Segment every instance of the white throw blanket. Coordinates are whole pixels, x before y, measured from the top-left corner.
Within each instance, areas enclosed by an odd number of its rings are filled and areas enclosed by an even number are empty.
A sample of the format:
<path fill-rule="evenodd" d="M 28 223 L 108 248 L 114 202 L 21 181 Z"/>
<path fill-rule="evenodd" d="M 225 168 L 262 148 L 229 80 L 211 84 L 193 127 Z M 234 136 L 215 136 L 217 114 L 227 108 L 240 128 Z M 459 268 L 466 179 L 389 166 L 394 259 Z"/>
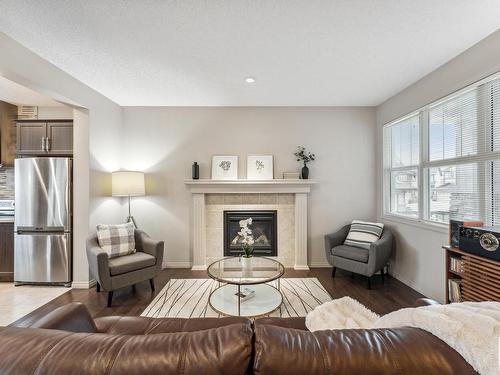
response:
<path fill-rule="evenodd" d="M 322 304 L 318 306 L 306 315 L 305 323 L 309 331 L 315 331 L 331 329 L 370 329 L 379 316 L 354 299 L 347 297 L 343 297 Z"/>
<path fill-rule="evenodd" d="M 436 305 L 402 309 L 386 315 L 380 318 L 357 301 L 349 297 L 344 297 L 323 304 L 317 307 L 306 316 L 306 326 L 311 331 L 334 329 L 369 328 L 392 328 L 408 326 L 419 328 L 428 331 L 446 343 L 455 350 L 478 372 L 482 375 L 500 375 L 499 341 L 500 343 L 500 302 L 469 302 L 446 305 Z"/>
<path fill-rule="evenodd" d="M 458 352 L 474 369 L 482 375 L 496 375 L 500 374 L 499 342 L 500 338 L 500 302 L 465 302 L 446 305 L 437 305 L 403 309 L 383 316 L 375 323 L 374 328 L 389 328 L 405 326 L 417 327 L 425 330 L 436 336 Z"/>

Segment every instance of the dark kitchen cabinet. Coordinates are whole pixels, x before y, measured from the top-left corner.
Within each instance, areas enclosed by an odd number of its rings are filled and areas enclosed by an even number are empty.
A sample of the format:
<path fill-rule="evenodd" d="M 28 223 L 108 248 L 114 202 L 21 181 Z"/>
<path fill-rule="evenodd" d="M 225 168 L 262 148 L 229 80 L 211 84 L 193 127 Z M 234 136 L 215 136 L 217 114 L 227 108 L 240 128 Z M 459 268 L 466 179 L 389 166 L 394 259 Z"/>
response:
<path fill-rule="evenodd" d="M 17 123 L 17 146 L 16 148 L 17 154 L 34 155 L 44 154 L 45 150 L 44 144 L 46 135 L 46 123 Z"/>
<path fill-rule="evenodd" d="M 72 154 L 73 150 L 73 126 L 72 122 L 47 122 L 47 145 L 48 153 L 51 154 L 65 155 Z"/>
<path fill-rule="evenodd" d="M 72 155 L 73 151 L 73 122 L 70 120 L 24 120 L 22 121 L 17 121 L 17 147 L 16 145 L 17 155 L 21 156 L 25 155 L 44 156 L 52 155 L 56 156 L 61 155 Z"/>
<path fill-rule="evenodd" d="M 0 223 L 0 281 L 14 281 L 14 223 Z"/>

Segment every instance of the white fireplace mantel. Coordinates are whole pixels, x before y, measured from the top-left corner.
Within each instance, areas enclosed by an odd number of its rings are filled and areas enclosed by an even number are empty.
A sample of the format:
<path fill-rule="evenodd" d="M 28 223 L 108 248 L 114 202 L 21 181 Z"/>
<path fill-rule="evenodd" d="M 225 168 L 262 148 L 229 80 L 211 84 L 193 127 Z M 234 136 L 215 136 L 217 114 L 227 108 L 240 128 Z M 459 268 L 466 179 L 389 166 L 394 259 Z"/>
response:
<path fill-rule="evenodd" d="M 206 229 L 205 194 L 253 194 L 264 193 L 295 194 L 295 258 L 294 269 L 299 270 L 308 270 L 307 253 L 308 214 L 307 199 L 312 187 L 317 181 L 311 180 L 287 180 L 283 179 L 277 180 L 222 180 L 201 179 L 197 180 L 185 180 L 185 184 L 192 194 L 193 210 L 193 226 L 192 230 L 193 242 L 193 259 L 192 270 L 204 270 L 207 268 L 206 259 Z"/>
<path fill-rule="evenodd" d="M 198 180 L 185 180 L 185 183 L 192 193 L 202 193 L 206 194 L 211 193 L 309 193 L 312 186 L 317 182 L 314 180 L 304 180 L 292 179 L 288 180 L 284 179 L 266 180 L 222 180 L 200 179 Z"/>

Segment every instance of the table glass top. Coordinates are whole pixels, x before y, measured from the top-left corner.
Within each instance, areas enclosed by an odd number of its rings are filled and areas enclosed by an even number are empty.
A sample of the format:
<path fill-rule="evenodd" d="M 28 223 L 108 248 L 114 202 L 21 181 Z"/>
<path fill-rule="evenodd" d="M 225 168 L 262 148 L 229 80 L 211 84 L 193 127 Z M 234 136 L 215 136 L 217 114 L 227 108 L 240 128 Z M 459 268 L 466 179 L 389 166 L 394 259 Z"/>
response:
<path fill-rule="evenodd" d="M 284 266 L 276 260 L 264 257 L 252 257 L 250 267 L 243 267 L 239 257 L 231 257 L 222 259 L 211 264 L 207 270 L 209 276 L 219 281 L 231 284 L 238 284 L 242 285 L 247 284 L 256 284 L 265 283 L 276 279 L 280 277 L 284 274 Z"/>

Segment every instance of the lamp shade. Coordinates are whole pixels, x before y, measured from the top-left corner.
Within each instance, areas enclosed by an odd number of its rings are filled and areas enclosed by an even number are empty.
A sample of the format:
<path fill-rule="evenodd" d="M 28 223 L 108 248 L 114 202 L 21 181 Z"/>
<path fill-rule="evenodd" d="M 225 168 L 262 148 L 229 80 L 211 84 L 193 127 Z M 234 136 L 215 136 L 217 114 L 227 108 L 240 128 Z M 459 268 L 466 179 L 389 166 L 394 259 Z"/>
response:
<path fill-rule="evenodd" d="M 143 172 L 131 171 L 117 171 L 112 173 L 112 196 L 141 196 L 145 195 L 145 181 Z"/>

